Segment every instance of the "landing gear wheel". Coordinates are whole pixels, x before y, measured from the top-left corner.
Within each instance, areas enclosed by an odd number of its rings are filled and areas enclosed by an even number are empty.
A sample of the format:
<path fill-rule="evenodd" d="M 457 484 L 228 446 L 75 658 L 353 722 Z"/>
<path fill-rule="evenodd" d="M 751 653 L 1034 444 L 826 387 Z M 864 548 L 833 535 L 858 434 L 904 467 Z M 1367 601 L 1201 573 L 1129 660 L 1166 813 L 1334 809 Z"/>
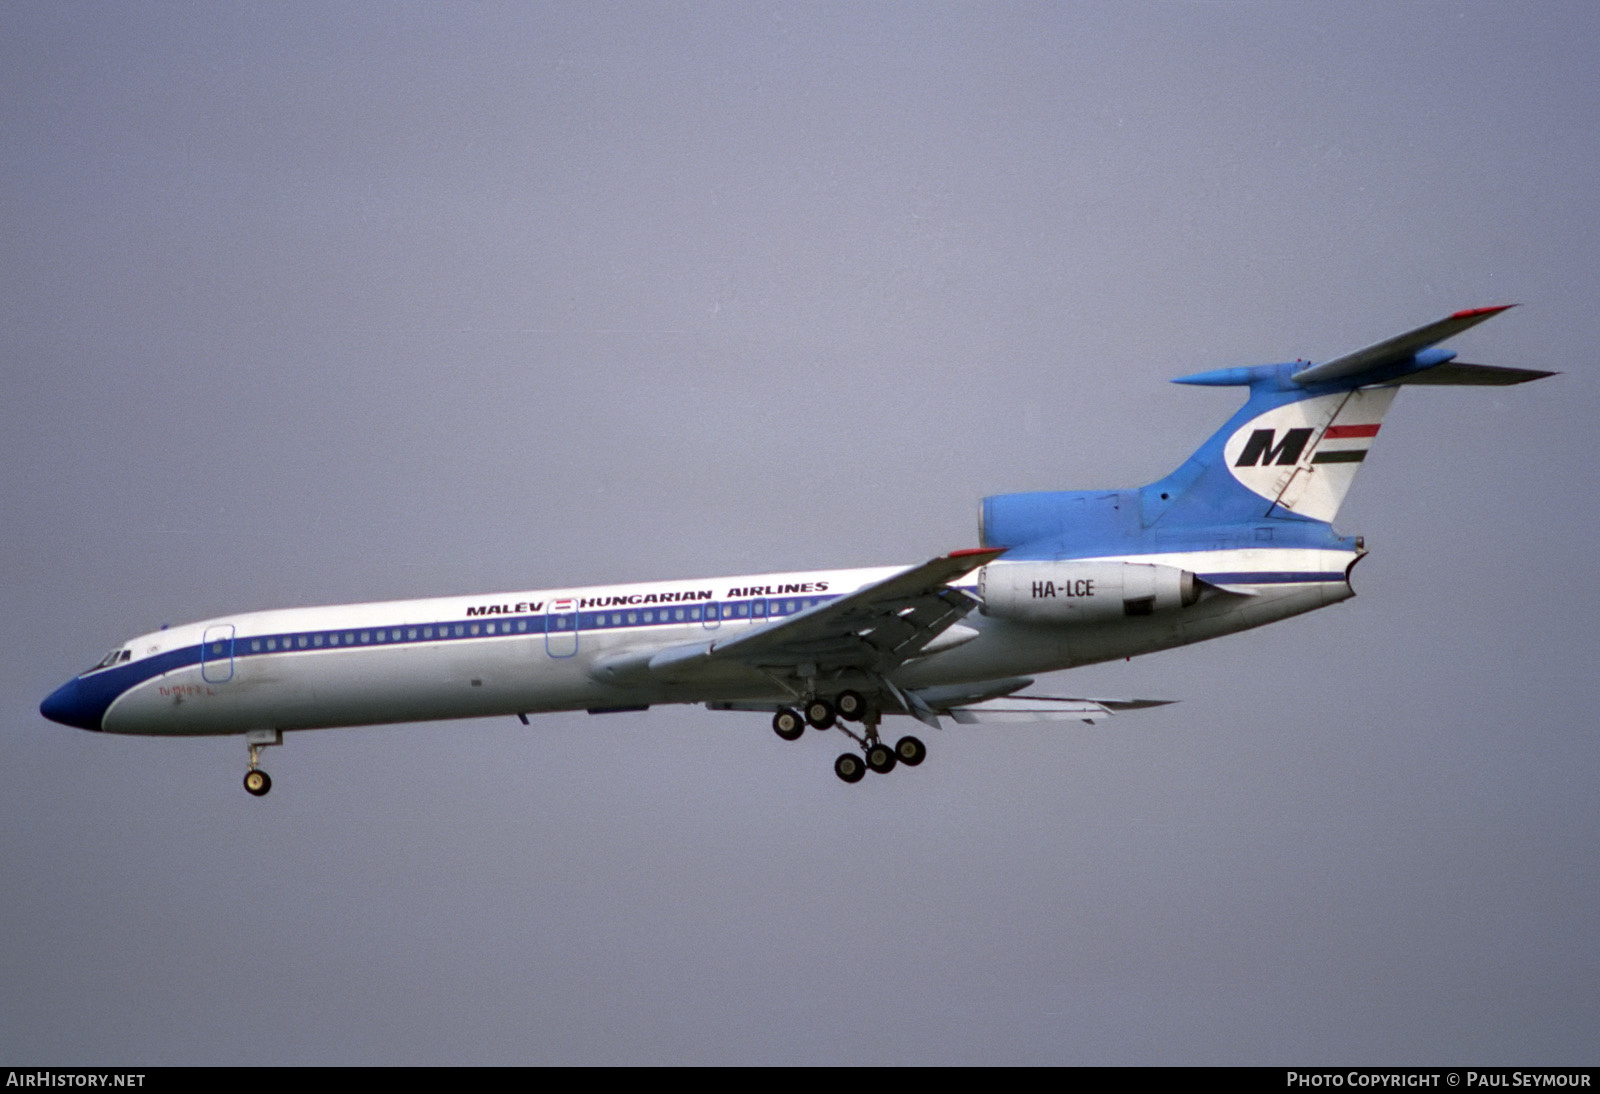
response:
<path fill-rule="evenodd" d="M 840 779 L 847 783 L 854 783 L 860 781 L 866 773 L 866 767 L 861 758 L 853 753 L 844 753 L 839 756 L 835 762 L 834 767 L 836 773 Z"/>
<path fill-rule="evenodd" d="M 805 720 L 812 726 L 818 729 L 823 730 L 830 728 L 836 723 L 836 715 L 834 705 L 826 699 L 816 698 L 808 701 L 804 708 Z"/>
<path fill-rule="evenodd" d="M 917 737 L 908 735 L 900 739 L 895 746 L 895 751 L 898 761 L 912 767 L 919 765 L 926 757 L 927 751 L 925 745 Z"/>
<path fill-rule="evenodd" d="M 272 783 L 269 774 L 259 769 L 250 769 L 243 778 L 243 785 L 247 792 L 254 796 L 260 797 L 264 796 L 270 791 Z"/>
<path fill-rule="evenodd" d="M 866 754 L 866 762 L 868 767 L 880 774 L 886 774 L 894 769 L 897 762 L 895 751 L 885 744 L 875 742 L 868 747 Z"/>
<path fill-rule="evenodd" d="M 774 730 L 780 738 L 786 741 L 793 741 L 797 739 L 803 734 L 806 723 L 799 713 L 789 708 L 785 707 L 779 709 L 774 716 L 772 724 Z"/>
<path fill-rule="evenodd" d="M 838 716 L 852 722 L 860 721 L 866 712 L 866 700 L 860 693 L 853 690 L 845 690 L 835 697 L 834 705 Z"/>

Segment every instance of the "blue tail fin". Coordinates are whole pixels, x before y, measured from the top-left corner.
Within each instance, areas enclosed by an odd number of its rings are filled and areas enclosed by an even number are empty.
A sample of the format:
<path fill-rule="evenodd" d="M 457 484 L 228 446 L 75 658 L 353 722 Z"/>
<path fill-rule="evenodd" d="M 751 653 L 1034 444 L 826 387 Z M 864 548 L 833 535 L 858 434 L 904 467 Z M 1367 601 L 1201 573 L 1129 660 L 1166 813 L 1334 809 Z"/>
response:
<path fill-rule="evenodd" d="M 1023 549 L 1012 558 L 1093 554 L 1118 543 L 1200 535 L 1202 530 L 1231 529 L 1250 536 L 1249 526 L 1269 522 L 1284 533 L 1332 537 L 1331 525 L 1399 387 L 1406 384 L 1500 385 L 1537 379 L 1553 373 L 1454 363 L 1455 354 L 1436 344 L 1507 309 L 1496 307 L 1461 312 L 1356 352 L 1316 364 L 1300 362 L 1218 370 L 1185 377 L 1175 382 L 1213 386 L 1249 386 L 1248 402 L 1172 474 L 1141 489 L 1114 491 L 1073 491 L 991 496 L 983 502 L 981 536 L 984 545 Z"/>
<path fill-rule="evenodd" d="M 1551 373 L 1452 363 L 1455 353 L 1436 348 L 1437 343 L 1505 311 L 1506 307 L 1466 310 L 1348 355 L 1316 364 L 1302 362 L 1213 371 L 1182 378 L 1174 382 L 1215 386 L 1249 385 L 1249 401 L 1172 475 L 1141 490 L 1141 512 L 1146 525 L 1212 525 L 1266 519 L 1333 521 L 1401 384 L 1500 384 L 1525 382 Z"/>

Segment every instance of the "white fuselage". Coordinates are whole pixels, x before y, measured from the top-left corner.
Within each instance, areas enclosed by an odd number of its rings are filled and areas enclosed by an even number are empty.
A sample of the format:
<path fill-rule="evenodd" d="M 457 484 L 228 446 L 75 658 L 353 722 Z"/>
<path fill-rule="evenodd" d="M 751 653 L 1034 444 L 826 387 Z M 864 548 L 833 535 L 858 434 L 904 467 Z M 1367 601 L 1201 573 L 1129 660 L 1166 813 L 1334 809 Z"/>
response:
<path fill-rule="evenodd" d="M 104 714 L 98 728 L 114 733 L 176 735 L 221 734 L 588 709 L 598 711 L 669 703 L 793 701 L 796 692 L 775 675 L 740 666 L 684 684 L 642 675 L 618 677 L 605 669 L 630 653 L 721 640 L 794 616 L 896 574 L 901 566 L 532 591 L 242 613 L 145 634 L 124 646 L 113 663 L 81 675 L 75 683 L 103 694 Z M 1182 645 L 1281 619 L 1353 596 L 1346 577 L 1358 553 L 1332 550 L 1262 549 L 1128 556 L 1123 561 L 1155 563 L 1225 578 L 1233 594 L 1209 596 L 1179 611 L 1135 618 L 1057 625 L 1013 622 L 975 611 L 962 624 L 979 632 L 977 639 L 909 661 L 891 675 L 900 688 L 922 688 L 1033 674 Z M 975 591 L 975 574 L 957 583 Z"/>

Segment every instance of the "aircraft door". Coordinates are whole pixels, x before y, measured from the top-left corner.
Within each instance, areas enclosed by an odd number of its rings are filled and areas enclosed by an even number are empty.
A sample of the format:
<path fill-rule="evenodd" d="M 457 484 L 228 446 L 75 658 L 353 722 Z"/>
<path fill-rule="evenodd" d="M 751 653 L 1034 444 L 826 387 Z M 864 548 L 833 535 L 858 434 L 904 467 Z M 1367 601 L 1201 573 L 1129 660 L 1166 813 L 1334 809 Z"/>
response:
<path fill-rule="evenodd" d="M 203 680 L 209 683 L 222 683 L 232 679 L 235 629 L 230 623 L 207 627 L 203 635 L 201 647 L 201 667 Z"/>
<path fill-rule="evenodd" d="M 714 602 L 705 605 L 702 620 L 704 629 L 717 629 L 720 625 L 721 615 L 720 606 Z"/>
<path fill-rule="evenodd" d="M 578 617 L 576 600 L 552 600 L 547 604 L 545 626 L 547 656 L 554 658 L 572 657 L 578 649 Z"/>

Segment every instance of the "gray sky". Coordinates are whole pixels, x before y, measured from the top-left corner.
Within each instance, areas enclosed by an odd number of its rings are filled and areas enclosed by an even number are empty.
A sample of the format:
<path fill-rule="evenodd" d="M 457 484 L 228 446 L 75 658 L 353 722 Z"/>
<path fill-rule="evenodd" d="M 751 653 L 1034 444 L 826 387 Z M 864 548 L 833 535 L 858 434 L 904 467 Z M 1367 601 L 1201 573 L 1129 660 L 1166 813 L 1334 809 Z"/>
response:
<path fill-rule="evenodd" d="M 195 5 L 12 3 L 0 8 L 0 326 L 4 664 L 0 680 L 0 1063 L 1595 1063 L 1600 1036 L 1600 912 L 1594 491 L 1585 449 L 1596 406 L 1600 18 L 1592 4 Z M 1105 727 L 947 728 L 920 769 L 847 787 L 829 769 L 843 738 L 778 742 L 762 717 L 681 709 L 302 733 L 267 754 L 274 794 L 244 795 L 242 741 L 105 738 L 45 722 L 38 700 L 121 639 L 165 623 L 265 607 L 770 570 L 907 563 L 974 542 L 978 498 L 1012 490 L 1135 485 L 1169 471 L 1236 407 L 1238 393 L 1167 385 L 1197 369 L 1339 354 L 1459 308 L 1525 304 L 1454 342 L 1463 360 L 1564 371 L 1522 389 L 1404 391 L 1337 525 L 1368 538 L 1355 601 L 1258 632 L 1047 680 L 1050 692 L 1183 699 Z"/>

